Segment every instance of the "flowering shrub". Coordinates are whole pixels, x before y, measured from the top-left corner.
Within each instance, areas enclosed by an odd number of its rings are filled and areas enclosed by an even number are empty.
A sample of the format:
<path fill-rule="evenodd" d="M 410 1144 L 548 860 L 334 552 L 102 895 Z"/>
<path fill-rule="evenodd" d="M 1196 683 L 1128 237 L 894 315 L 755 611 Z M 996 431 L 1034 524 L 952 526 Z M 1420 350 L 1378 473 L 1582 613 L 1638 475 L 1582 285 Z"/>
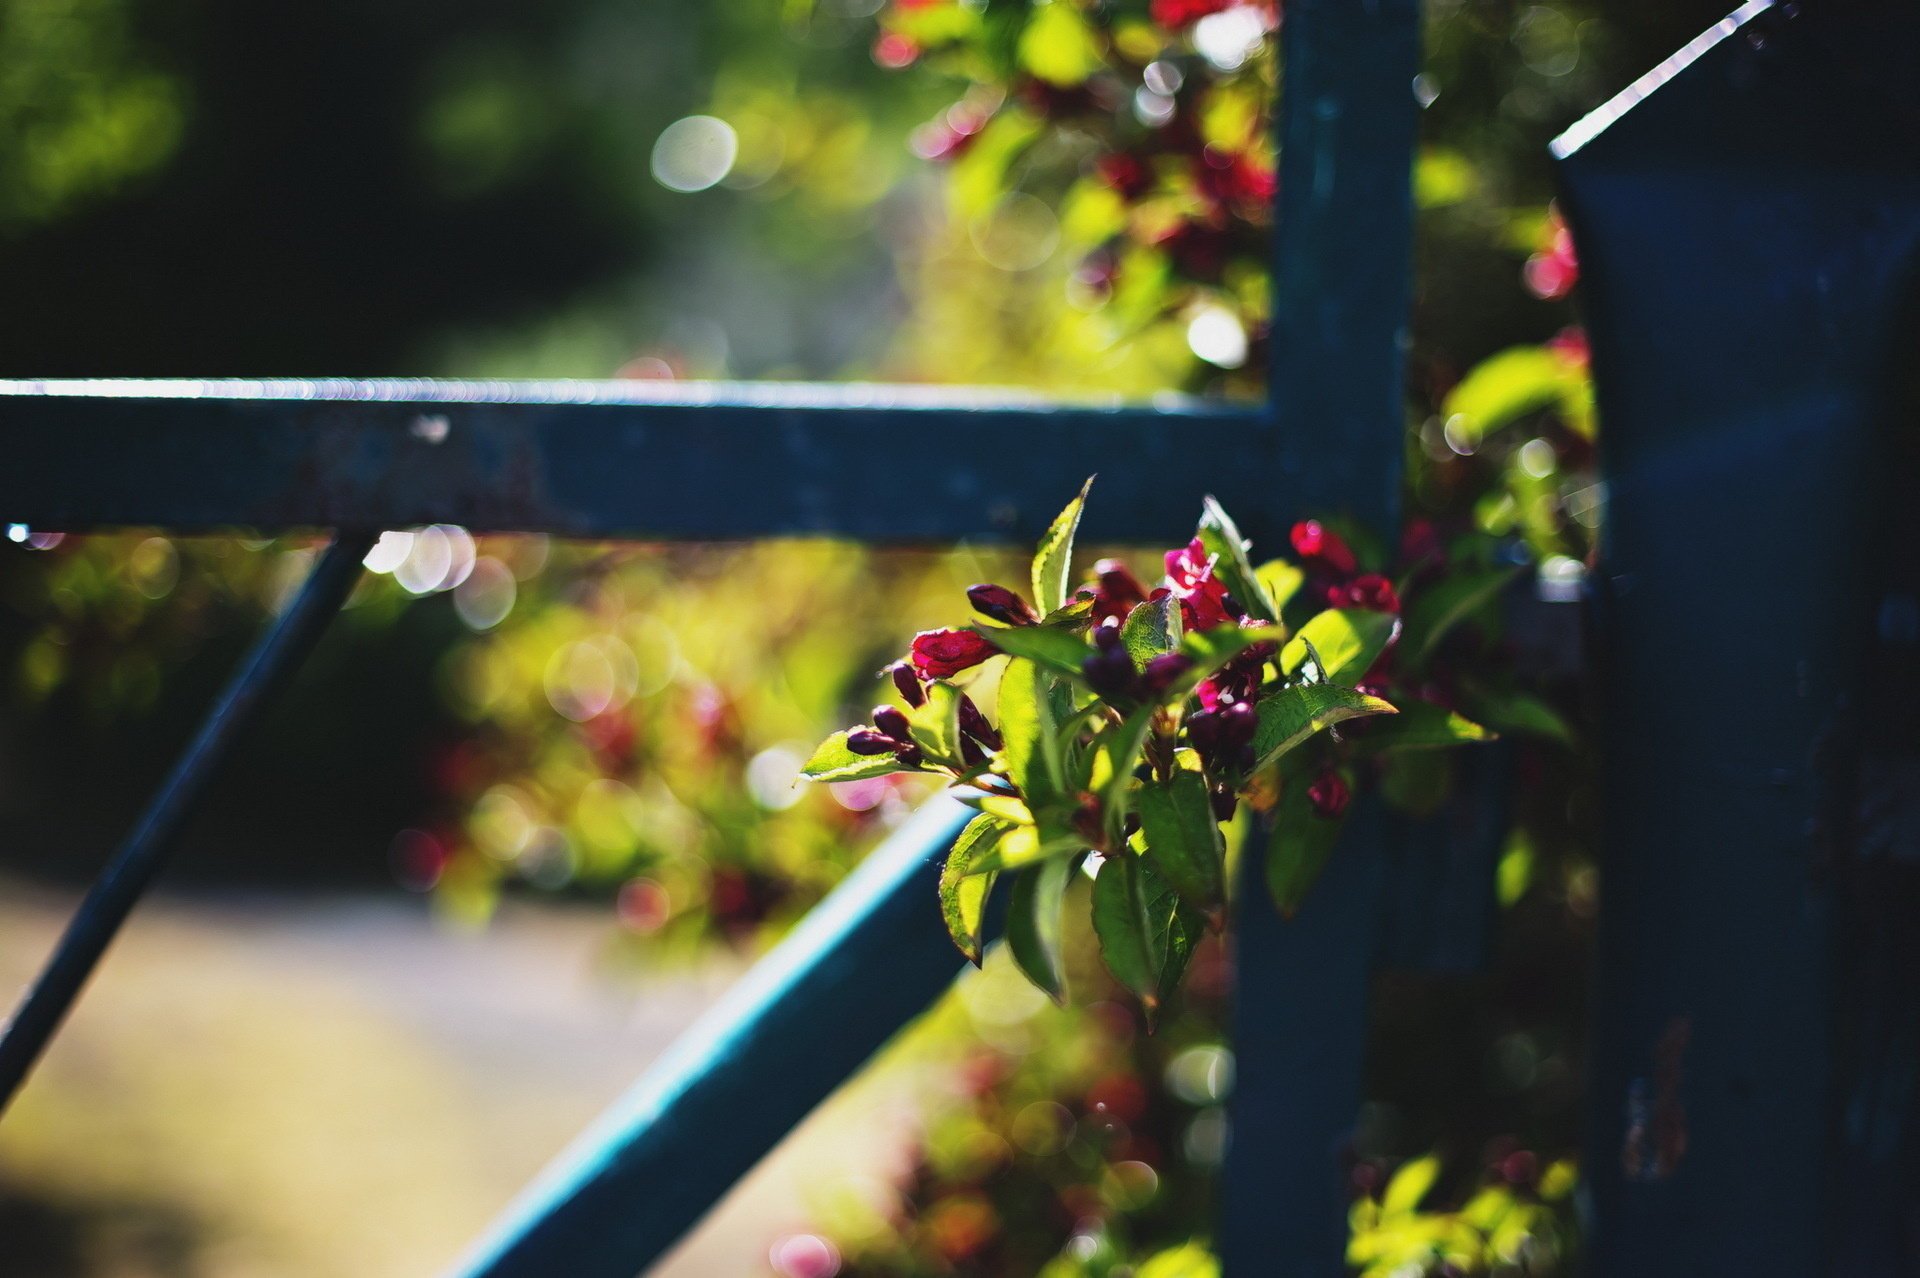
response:
<path fill-rule="evenodd" d="M 1416 679 L 1449 633 L 1502 590 L 1512 570 L 1444 574 L 1439 547 L 1414 542 L 1421 556 L 1398 585 L 1366 563 L 1342 534 L 1314 520 L 1292 529 L 1295 558 L 1255 565 L 1231 516 L 1209 498 L 1192 542 L 1164 555 L 1164 581 L 1149 590 L 1121 560 L 1100 560 L 1082 587 L 1071 589 L 1073 548 L 1087 487 L 1050 526 L 1032 562 L 1032 602 L 1002 584 L 976 584 L 967 595 L 980 620 L 967 627 L 924 631 L 886 672 L 901 703 L 876 706 L 870 723 L 830 736 L 802 771 L 815 781 L 844 782 L 917 771 L 943 776 L 978 814 L 958 836 L 941 877 L 940 904 L 955 945 L 978 962 L 985 902 L 998 875 L 1014 875 L 1007 935 L 1016 961 L 1038 987 L 1063 998 L 1059 916 L 1067 883 L 1084 861 L 1097 872 L 1091 915 L 1107 967 L 1151 1012 L 1179 982 L 1198 939 L 1223 925 L 1227 896 L 1225 826 L 1245 803 L 1272 827 L 1265 877 L 1281 909 L 1292 912 L 1332 851 L 1361 769 L 1395 754 L 1489 739 L 1493 732 L 1459 712 L 1444 686 Z M 1484 718 L 1526 728 L 1551 713 L 1507 695 L 1477 697 Z M 974 700 L 970 686 L 989 663 L 999 663 L 995 723 Z"/>

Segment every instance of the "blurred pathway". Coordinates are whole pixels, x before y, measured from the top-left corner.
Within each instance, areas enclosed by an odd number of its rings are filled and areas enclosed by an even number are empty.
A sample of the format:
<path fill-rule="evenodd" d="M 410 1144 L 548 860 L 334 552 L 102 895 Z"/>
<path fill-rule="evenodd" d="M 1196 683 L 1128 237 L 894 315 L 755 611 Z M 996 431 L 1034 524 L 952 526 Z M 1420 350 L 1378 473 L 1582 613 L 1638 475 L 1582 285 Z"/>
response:
<path fill-rule="evenodd" d="M 732 961 L 617 980 L 601 970 L 610 919 L 604 910 L 515 906 L 481 934 L 452 933 L 433 924 L 421 903 L 396 896 L 366 899 L 162 898 L 144 904 L 61 1038 L 0 1128 L 0 1187 L 99 1221 L 98 1257 L 83 1272 L 221 1277 L 433 1276 L 570 1136 L 619 1093 L 742 969 Z M 801 1225 L 821 1184 L 866 1182 L 875 1195 L 909 1123 L 919 1079 L 897 1069 L 854 1084 L 801 1128 L 656 1273 L 674 1278 L 744 1278 L 765 1272 L 766 1246 L 784 1229 Z M 0 882 L 0 988 L 9 999 L 51 943 L 70 902 Z M 184 1221 L 194 1237 L 193 1260 L 177 1269 L 153 1260 L 168 1244 L 140 1234 L 155 1220 Z"/>

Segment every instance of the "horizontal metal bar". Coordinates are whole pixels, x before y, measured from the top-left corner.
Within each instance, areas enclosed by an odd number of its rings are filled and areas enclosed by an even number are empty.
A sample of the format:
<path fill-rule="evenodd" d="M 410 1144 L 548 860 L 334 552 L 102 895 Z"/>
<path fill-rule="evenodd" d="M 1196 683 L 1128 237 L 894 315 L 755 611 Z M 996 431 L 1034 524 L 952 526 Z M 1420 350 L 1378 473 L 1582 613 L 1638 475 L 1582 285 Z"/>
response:
<path fill-rule="evenodd" d="M 947 796 L 933 799 L 868 858 L 672 1048 L 641 1080 L 537 1179 L 483 1240 L 449 1272 L 469 1278 L 632 1278 L 667 1250 L 790 1129 L 949 985 L 963 965 L 940 923 L 935 901 L 940 862 L 972 812 Z"/>
<path fill-rule="evenodd" d="M 328 547 L 290 605 L 260 637 L 131 833 L 82 902 L 36 982 L 0 1033 L 0 1111 L 4 1110 L 44 1050 L 115 935 L 159 868 L 215 773 L 279 687 L 291 676 L 352 590 L 375 534 L 343 534 Z"/>
<path fill-rule="evenodd" d="M 182 529 L 406 526 L 446 521 L 481 531 L 543 531 L 569 536 L 676 540 L 831 534 L 885 542 L 1032 539 L 1091 471 L 1105 471 L 1086 535 L 1131 540 L 1182 536 L 1208 491 L 1233 506 L 1272 508 L 1276 481 L 1292 507 L 1337 504 L 1338 469 L 1283 450 L 1264 410 L 1171 395 L 1142 404 L 1050 401 L 1013 391 L 859 385 L 615 383 L 0 381 L 0 520 L 62 530 L 151 525 Z"/>

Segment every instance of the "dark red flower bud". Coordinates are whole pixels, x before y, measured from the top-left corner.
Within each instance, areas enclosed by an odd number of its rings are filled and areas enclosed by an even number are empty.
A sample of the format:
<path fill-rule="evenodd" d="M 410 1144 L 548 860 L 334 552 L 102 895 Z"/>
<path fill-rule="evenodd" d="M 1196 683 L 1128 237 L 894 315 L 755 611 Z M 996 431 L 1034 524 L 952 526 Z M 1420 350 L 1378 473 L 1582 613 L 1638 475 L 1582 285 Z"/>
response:
<path fill-rule="evenodd" d="M 1253 740 L 1258 725 L 1258 716 L 1254 706 L 1249 701 L 1236 701 L 1222 706 L 1215 712 L 1220 718 L 1220 745 L 1222 754 L 1236 754 Z"/>
<path fill-rule="evenodd" d="M 907 741 L 910 736 L 908 716 L 898 708 L 891 705 L 882 705 L 874 708 L 872 715 L 874 724 L 879 731 L 896 741 Z"/>
<path fill-rule="evenodd" d="M 1309 520 L 1296 524 L 1291 531 L 1291 542 L 1297 554 L 1305 560 L 1314 561 L 1341 574 L 1350 574 L 1357 571 L 1357 561 L 1352 551 L 1342 537 L 1317 521 Z"/>
<path fill-rule="evenodd" d="M 1039 619 L 1031 605 L 1014 591 L 996 584 L 982 583 L 968 588 L 967 595 L 974 609 L 990 619 L 1012 626 L 1034 625 Z"/>
<path fill-rule="evenodd" d="M 1237 794 L 1231 786 L 1224 784 L 1216 784 L 1210 791 L 1210 803 L 1216 821 L 1223 822 L 1231 820 L 1237 811 L 1239 799 Z"/>
<path fill-rule="evenodd" d="M 887 667 L 886 670 L 900 695 L 909 707 L 917 708 L 925 703 L 926 698 L 923 686 L 906 661 L 896 661 Z"/>
<path fill-rule="evenodd" d="M 911 644 L 911 659 L 916 673 L 924 680 L 947 677 L 978 665 L 998 653 L 998 649 L 987 639 L 972 630 L 946 629 L 918 633 Z"/>
<path fill-rule="evenodd" d="M 1148 598 L 1146 589 L 1125 563 L 1117 559 L 1102 559 L 1095 564 L 1095 584 L 1092 593 L 1095 604 L 1093 615 L 1096 624 L 1110 620 L 1124 620 L 1134 607 Z"/>
<path fill-rule="evenodd" d="M 1308 791 L 1309 802 L 1316 816 L 1326 819 L 1336 819 L 1345 813 L 1351 800 L 1351 792 L 1344 779 L 1336 772 L 1328 771 L 1323 773 L 1310 784 Z"/>
<path fill-rule="evenodd" d="M 959 705 L 959 725 L 964 733 L 988 748 L 997 750 L 1004 744 L 1001 734 L 986 718 L 969 696 L 962 694 Z"/>
<path fill-rule="evenodd" d="M 1097 625 L 1092 629 L 1091 638 L 1095 646 L 1105 653 L 1122 647 L 1122 638 L 1120 624 L 1110 621 Z"/>
<path fill-rule="evenodd" d="M 1203 709 L 1186 716 L 1185 727 L 1189 742 L 1203 757 L 1211 757 L 1218 752 L 1221 739 L 1221 717 L 1219 709 Z"/>
<path fill-rule="evenodd" d="M 1082 672 L 1090 687 L 1102 696 L 1113 697 L 1125 695 L 1132 691 L 1137 678 L 1130 655 L 1120 646 L 1094 652 L 1083 661 Z"/>
<path fill-rule="evenodd" d="M 858 728 L 849 732 L 846 742 L 849 750 L 859 755 L 878 755 L 893 752 L 899 747 L 900 743 L 897 739 L 872 728 Z"/>
<path fill-rule="evenodd" d="M 1400 601 L 1393 585 L 1387 578 L 1378 574 L 1366 574 L 1356 578 L 1343 588 L 1342 597 L 1346 606 L 1361 609 L 1387 613 L 1397 613 L 1400 609 Z"/>
<path fill-rule="evenodd" d="M 920 746 L 911 742 L 897 743 L 894 753 L 900 762 L 907 766 L 916 767 L 924 762 L 924 753 Z"/>
<path fill-rule="evenodd" d="M 986 753 L 980 743 L 973 736 L 963 735 L 960 742 L 962 760 L 969 767 L 977 767 L 985 764 L 988 760 Z"/>
<path fill-rule="evenodd" d="M 1192 658 L 1180 653 L 1164 653 L 1149 659 L 1141 675 L 1142 683 L 1149 692 L 1157 694 L 1164 691 L 1192 668 L 1194 664 Z"/>

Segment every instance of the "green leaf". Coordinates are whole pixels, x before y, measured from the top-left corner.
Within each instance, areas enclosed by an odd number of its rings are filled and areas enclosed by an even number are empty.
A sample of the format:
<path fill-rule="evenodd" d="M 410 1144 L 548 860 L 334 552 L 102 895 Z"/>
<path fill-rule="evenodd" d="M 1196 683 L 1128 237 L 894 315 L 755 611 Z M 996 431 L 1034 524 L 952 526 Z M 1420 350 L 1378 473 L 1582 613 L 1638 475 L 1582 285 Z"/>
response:
<path fill-rule="evenodd" d="M 1103 50 L 1092 26 L 1074 5 L 1063 0 L 1057 0 L 1034 10 L 1018 41 L 1017 56 L 1022 68 L 1039 79 L 1060 88 L 1073 88 L 1083 83 L 1104 64 Z"/>
<path fill-rule="evenodd" d="M 1259 767 L 1265 767 L 1318 732 L 1343 721 L 1365 716 L 1396 713 L 1395 707 L 1385 701 L 1339 685 L 1320 683 L 1286 687 L 1260 700 L 1256 706 L 1258 720 L 1253 744 Z"/>
<path fill-rule="evenodd" d="M 1206 915 L 1177 896 L 1168 931 L 1167 955 L 1160 974 L 1159 993 L 1162 1001 L 1169 999 L 1176 993 L 1193 954 L 1206 932 L 1208 924 Z M 1152 1029 L 1152 1009 L 1149 1009 L 1148 1025 Z"/>
<path fill-rule="evenodd" d="M 1152 658 L 1174 651 L 1178 648 L 1183 633 L 1178 601 L 1169 595 L 1157 600 L 1146 601 L 1132 609 L 1122 626 L 1121 637 L 1136 669 L 1143 669 Z"/>
<path fill-rule="evenodd" d="M 1117 981 L 1139 997 L 1150 1014 L 1160 1001 L 1162 976 L 1169 958 L 1174 917 L 1180 901 L 1177 894 L 1139 856 L 1124 852 L 1106 858 L 1094 883 L 1092 917 L 1104 961 Z"/>
<path fill-rule="evenodd" d="M 945 681 L 936 680 L 926 687 L 927 698 L 923 705 L 908 710 L 909 730 L 914 743 L 920 746 L 929 760 L 954 766 L 965 766 L 961 753 L 959 719 L 960 691 Z"/>
<path fill-rule="evenodd" d="M 1045 863 L 1015 879 L 1009 905 L 1006 934 L 1008 946 L 1017 966 L 1039 988 L 1061 1004 L 1065 1002 L 1066 988 L 1063 955 L 1063 910 L 1065 894 L 1077 861 L 1071 857 Z"/>
<path fill-rule="evenodd" d="M 1064 773 L 1050 692 L 1053 681 L 1030 660 L 1015 658 L 1008 662 L 999 686 L 998 703 L 999 724 L 1005 744 L 1001 754 L 1010 780 L 1032 801 L 1042 803 L 1063 792 Z"/>
<path fill-rule="evenodd" d="M 1320 817 L 1314 810 L 1308 795 L 1309 776 L 1301 774 L 1286 778 L 1268 847 L 1266 868 L 1269 889 L 1281 915 L 1291 918 L 1334 852 L 1345 818 Z"/>
<path fill-rule="evenodd" d="M 1281 668 L 1288 678 L 1295 677 L 1308 657 L 1308 644 L 1319 654 L 1327 679 L 1351 684 L 1367 672 L 1397 633 L 1400 620 L 1392 614 L 1358 609 L 1325 610 L 1306 622 L 1280 652 Z"/>
<path fill-rule="evenodd" d="M 1451 577 L 1431 588 L 1416 594 L 1408 603 L 1406 621 L 1407 647 L 1416 661 L 1424 661 L 1451 630 L 1494 600 L 1521 570 L 1516 567 L 1473 572 Z"/>
<path fill-rule="evenodd" d="M 1144 1262 L 1136 1272 L 1137 1278 L 1220 1278 L 1220 1265 L 1218 1260 L 1199 1243 L 1190 1242 L 1176 1249 L 1159 1252 Z"/>
<path fill-rule="evenodd" d="M 972 874 L 1021 869 L 1084 850 L 1084 844 L 1068 835 L 1053 833 L 1059 825 L 1045 814 L 1036 814 L 1037 825 L 1012 825 L 992 847 L 984 849 L 973 857 L 966 872 Z"/>
<path fill-rule="evenodd" d="M 1102 800 L 1103 822 L 1111 846 L 1119 846 L 1134 787 L 1133 774 L 1152 726 L 1157 707 L 1147 705 L 1136 708 L 1121 724 L 1108 726 L 1096 739 L 1094 749 L 1098 765 L 1092 783 L 1097 785 Z"/>
<path fill-rule="evenodd" d="M 1007 654 L 1026 658 L 1059 674 L 1077 679 L 1081 677 L 1081 666 L 1091 651 L 1090 645 L 1078 634 L 1065 628 L 1042 625 L 1016 627 L 999 627 L 977 626 L 973 628 Z"/>
<path fill-rule="evenodd" d="M 1285 608 L 1305 582 L 1305 573 L 1301 568 L 1285 560 L 1276 559 L 1261 565 L 1254 571 L 1256 576 L 1272 602 L 1277 616 Z"/>
<path fill-rule="evenodd" d="M 1592 436 L 1594 412 L 1591 384 L 1584 367 L 1550 346 L 1514 347 L 1491 356 L 1474 367 L 1448 394 L 1441 411 L 1448 424 L 1449 442 L 1473 450 L 1489 434 L 1531 413 L 1550 408 L 1558 409 L 1570 428 L 1585 436 Z"/>
<path fill-rule="evenodd" d="M 813 781 L 828 782 L 863 780 L 895 773 L 916 770 L 903 765 L 894 754 L 863 755 L 853 752 L 846 744 L 849 732 L 841 730 L 824 741 L 801 770 L 801 776 Z"/>
<path fill-rule="evenodd" d="M 1366 738 L 1367 747 L 1379 752 L 1441 748 L 1467 743 L 1494 740 L 1496 734 L 1455 712 L 1430 702 L 1416 700 L 1403 705 L 1397 718 Z"/>
<path fill-rule="evenodd" d="M 1208 553 L 1216 557 L 1215 575 L 1233 596 L 1257 619 L 1270 623 L 1279 621 L 1278 607 L 1248 558 L 1245 541 L 1234 522 L 1214 497 L 1208 495 L 1203 502 L 1203 512 L 1197 534 Z"/>
<path fill-rule="evenodd" d="M 982 932 L 985 905 L 996 877 L 994 873 L 970 874 L 969 867 L 975 855 L 995 843 L 1008 827 L 991 816 L 982 815 L 973 819 L 958 836 L 943 866 L 939 886 L 942 915 L 954 944 L 968 960 L 978 966 L 981 961 Z"/>
<path fill-rule="evenodd" d="M 1084 503 L 1094 477 L 1089 477 L 1078 494 L 1056 518 L 1039 544 L 1032 565 L 1032 580 L 1036 604 L 1044 614 L 1061 608 L 1065 605 L 1074 543 Z"/>
<path fill-rule="evenodd" d="M 1145 856 L 1159 874 L 1191 905 L 1211 916 L 1217 913 L 1224 903 L 1224 840 L 1213 812 L 1204 776 L 1182 771 L 1169 780 L 1144 786 L 1137 797 Z"/>
<path fill-rule="evenodd" d="M 1396 810 L 1420 817 L 1434 815 L 1446 801 L 1451 791 L 1452 775 L 1451 755 L 1443 751 L 1406 751 L 1380 755 L 1380 794 Z"/>
<path fill-rule="evenodd" d="M 1548 739 L 1570 747 L 1577 743 L 1573 729 L 1556 709 L 1538 697 L 1520 691 L 1498 691 L 1481 688 L 1468 689 L 1465 699 L 1476 716 L 1501 733 Z"/>

